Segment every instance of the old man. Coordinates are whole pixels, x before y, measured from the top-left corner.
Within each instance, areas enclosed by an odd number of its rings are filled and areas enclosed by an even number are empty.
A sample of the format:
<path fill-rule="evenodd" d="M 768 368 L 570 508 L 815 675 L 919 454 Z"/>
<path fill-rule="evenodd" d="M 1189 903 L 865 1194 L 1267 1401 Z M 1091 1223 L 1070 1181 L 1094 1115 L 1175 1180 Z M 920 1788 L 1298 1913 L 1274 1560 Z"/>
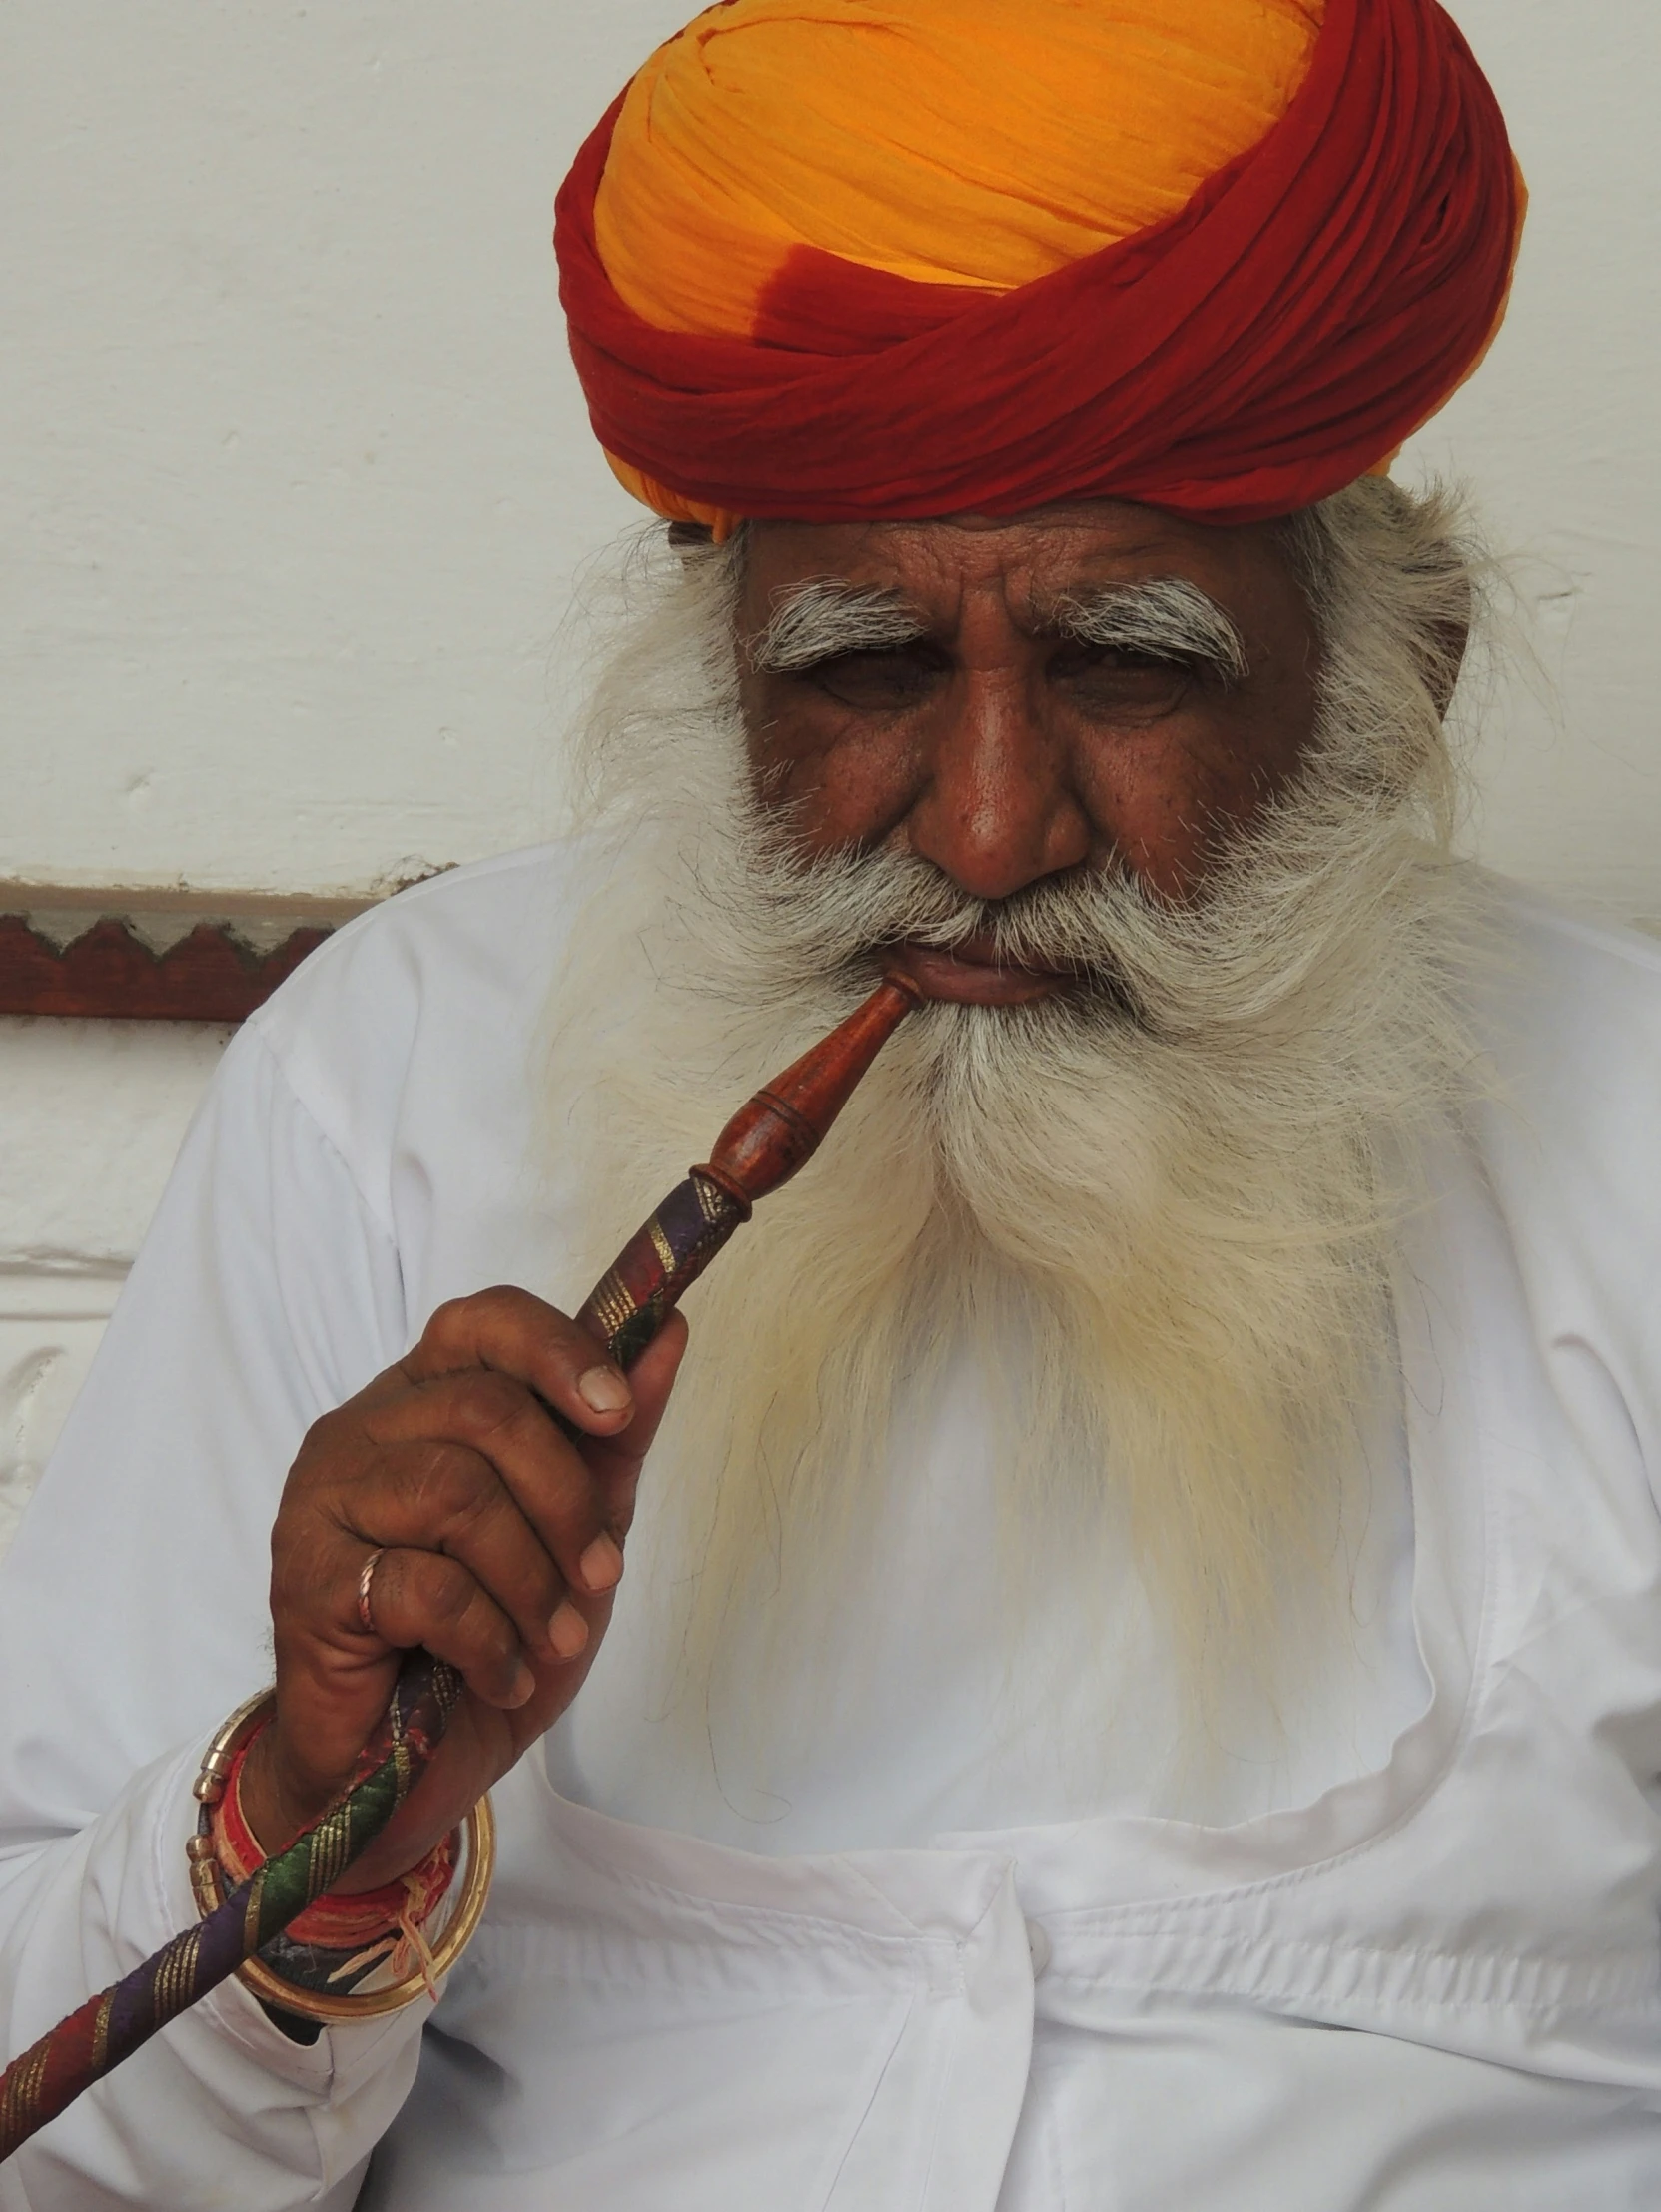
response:
<path fill-rule="evenodd" d="M 579 834 L 429 883 L 340 935 L 240 1036 L 227 1058 L 0 1588 L 0 2023 L 8 2055 L 157 1945 L 332 1801 L 417 1645 L 459 1668 L 467 1695 L 420 1789 L 332 1895 L 0 2170 L 5 2212 L 234 2204 L 240 2212 L 1458 2212 L 1661 2202 L 1661 1346 L 1657 1342 L 1661 958 L 1484 879 L 1454 855 L 1461 778 L 1443 720 L 1483 617 L 1484 571 L 1453 499 L 1393 487 L 1390 456 L 1476 367 L 1504 312 L 1524 198 L 1490 89 L 1431 0 L 732 0 L 653 55 L 579 155 L 558 209 L 563 294 L 596 431 L 619 477 L 661 518 L 618 571 L 581 741 Z M 765 1211 L 627 1378 L 565 1315 L 745 1094 L 846 1014 L 890 965 L 926 996 L 808 1172 Z"/>

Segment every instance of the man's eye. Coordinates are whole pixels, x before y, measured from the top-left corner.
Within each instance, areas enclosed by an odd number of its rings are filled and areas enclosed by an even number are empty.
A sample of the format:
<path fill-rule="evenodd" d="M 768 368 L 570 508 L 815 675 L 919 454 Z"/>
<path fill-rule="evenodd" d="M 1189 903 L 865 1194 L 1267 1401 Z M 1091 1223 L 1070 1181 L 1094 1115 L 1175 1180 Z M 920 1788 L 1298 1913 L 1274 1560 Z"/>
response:
<path fill-rule="evenodd" d="M 1195 683 L 1198 671 L 1188 662 L 1120 648 L 1081 643 L 1063 646 L 1051 660 L 1051 680 L 1076 696 L 1085 706 L 1102 711 L 1135 711 L 1151 715 L 1174 711 Z"/>
<path fill-rule="evenodd" d="M 803 679 L 844 705 L 868 711 L 899 711 L 919 704 L 935 687 L 948 664 L 941 652 L 921 644 L 909 647 L 851 652 L 816 664 L 802 672 Z"/>

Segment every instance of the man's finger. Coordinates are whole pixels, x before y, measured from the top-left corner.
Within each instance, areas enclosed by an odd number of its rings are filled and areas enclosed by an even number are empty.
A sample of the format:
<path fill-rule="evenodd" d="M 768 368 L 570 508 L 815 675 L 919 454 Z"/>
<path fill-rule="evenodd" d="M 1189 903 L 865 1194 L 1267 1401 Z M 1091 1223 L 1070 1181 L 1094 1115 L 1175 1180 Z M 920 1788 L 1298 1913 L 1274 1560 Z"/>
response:
<path fill-rule="evenodd" d="M 490 1485 L 508 1494 L 567 1584 L 596 1595 L 616 1585 L 623 1561 L 607 1531 L 607 1510 L 595 1474 L 552 1420 L 542 1403 L 522 1384 L 500 1374 L 476 1368 L 416 1385 L 365 1415 L 364 1432 L 379 1453 L 398 1454 L 397 1473 L 411 1488 L 411 1508 L 426 1520 L 411 1526 L 409 1540 L 456 1551 L 455 1533 L 488 1510 Z M 457 1447 L 469 1455 L 464 1465 L 435 1458 L 429 1472 L 412 1454 L 412 1447 Z"/>
<path fill-rule="evenodd" d="M 591 1438 L 581 1446 L 581 1457 L 606 1487 L 607 1498 L 616 1482 L 636 1477 L 660 1427 L 689 1338 L 688 1324 L 679 1312 L 671 1314 L 656 1337 L 631 1368 L 635 1410 L 627 1426 L 614 1435 Z"/>
<path fill-rule="evenodd" d="M 370 1603 L 376 1631 L 387 1643 L 401 1649 L 423 1648 L 454 1666 L 481 1701 L 504 1710 L 515 1710 L 535 1694 L 535 1677 L 513 1623 L 461 1561 L 432 1552 L 395 1547 L 383 1551 L 371 1585 Z"/>
<path fill-rule="evenodd" d="M 577 1323 L 528 1291 L 511 1286 L 498 1286 L 437 1307 L 414 1350 L 400 1364 L 409 1381 L 422 1381 L 472 1367 L 486 1367 L 518 1379 L 586 1433 L 615 1435 L 634 1415 L 634 1395 L 620 1368 Z"/>
<path fill-rule="evenodd" d="M 459 1562 L 513 1624 L 521 1643 L 545 1663 L 568 1660 L 581 1645 L 567 1600 L 573 1583 L 519 1503 L 514 1486 L 503 1479 L 489 1460 L 461 1443 L 418 1437 L 385 1445 L 382 1476 L 340 1504 L 331 1603 L 336 1629 L 360 1627 L 357 1578 L 370 1551 L 397 1548 L 433 1554 Z M 620 1576 L 622 1558 L 601 1525 L 595 1484 L 578 1462 L 575 1471 L 585 1491 L 580 1529 L 586 1534 L 588 1552 L 579 1549 L 580 1535 L 566 1544 L 579 1566 L 597 1542 L 615 1563 L 607 1587 Z M 378 1633 L 388 1633 L 378 1608 L 374 1616 Z M 381 1568 L 376 1569 L 374 1590 L 381 1587 Z"/>

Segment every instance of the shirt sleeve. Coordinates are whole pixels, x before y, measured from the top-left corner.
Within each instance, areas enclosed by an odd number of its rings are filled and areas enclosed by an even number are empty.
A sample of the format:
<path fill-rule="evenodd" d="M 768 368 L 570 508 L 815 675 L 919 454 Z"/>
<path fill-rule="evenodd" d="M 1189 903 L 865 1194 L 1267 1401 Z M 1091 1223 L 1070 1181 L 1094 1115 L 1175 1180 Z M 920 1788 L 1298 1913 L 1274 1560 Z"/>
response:
<path fill-rule="evenodd" d="M 8 2059 L 194 1919 L 184 1848 L 196 1814 L 190 1790 L 207 1737 L 235 1706 L 270 1680 L 269 1534 L 286 1474 L 305 1430 L 405 1350 L 407 1317 L 397 1249 L 343 1160 L 296 1098 L 258 1027 L 236 1039 L 196 1121 L 90 1375 L 0 1574 L 0 2051 Z M 425 2004 L 298 2046 L 280 2033 L 239 1983 L 230 1983 L 185 2015 L 0 2169 L 0 2212 L 80 2212 L 232 2201 L 244 2212 L 352 2203 L 365 2162 L 414 2080 Z"/>

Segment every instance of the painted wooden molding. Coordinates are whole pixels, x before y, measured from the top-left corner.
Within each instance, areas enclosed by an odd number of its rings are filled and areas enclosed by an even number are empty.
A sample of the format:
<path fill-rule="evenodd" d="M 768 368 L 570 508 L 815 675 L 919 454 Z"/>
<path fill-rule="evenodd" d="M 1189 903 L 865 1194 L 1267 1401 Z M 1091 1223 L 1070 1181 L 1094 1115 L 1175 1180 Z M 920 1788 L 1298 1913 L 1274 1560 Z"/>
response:
<path fill-rule="evenodd" d="M 334 929 L 374 901 L 247 894 L 0 884 L 0 1016 L 188 1021 L 235 1025 L 254 1011 Z"/>

